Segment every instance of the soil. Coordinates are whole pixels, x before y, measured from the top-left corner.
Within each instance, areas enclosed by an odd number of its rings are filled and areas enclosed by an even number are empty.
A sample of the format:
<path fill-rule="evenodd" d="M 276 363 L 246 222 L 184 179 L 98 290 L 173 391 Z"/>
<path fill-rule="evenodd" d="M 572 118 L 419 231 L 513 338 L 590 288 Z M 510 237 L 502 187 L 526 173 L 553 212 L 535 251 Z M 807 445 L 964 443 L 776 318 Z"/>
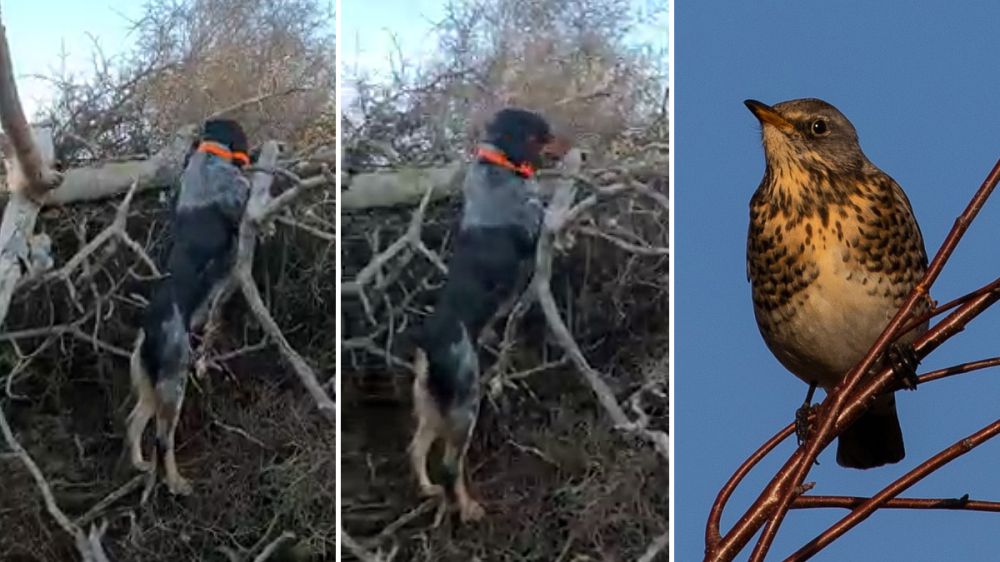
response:
<path fill-rule="evenodd" d="M 477 524 L 461 525 L 453 513 L 434 529 L 437 502 L 417 498 L 406 450 L 413 426 L 407 394 L 410 382 L 404 374 L 384 375 L 380 391 L 372 390 L 374 375 L 345 376 L 343 426 L 343 525 L 352 538 L 387 553 L 398 548 L 395 560 L 484 561 L 602 561 L 633 560 L 642 555 L 653 537 L 667 530 L 669 484 L 666 464 L 644 444 L 615 433 L 574 371 L 566 370 L 539 373 L 493 401 L 485 400 L 468 459 L 472 492 L 485 506 L 488 516 Z M 420 514 L 389 537 L 376 538 L 385 528 L 416 508 Z"/>

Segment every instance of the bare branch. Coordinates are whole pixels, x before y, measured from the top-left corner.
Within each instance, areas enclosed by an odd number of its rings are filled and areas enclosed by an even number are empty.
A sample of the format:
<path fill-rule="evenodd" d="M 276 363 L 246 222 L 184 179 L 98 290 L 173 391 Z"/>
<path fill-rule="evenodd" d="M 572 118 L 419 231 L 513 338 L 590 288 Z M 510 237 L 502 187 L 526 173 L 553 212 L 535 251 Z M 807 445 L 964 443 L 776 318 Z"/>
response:
<path fill-rule="evenodd" d="M 234 275 L 251 309 L 264 330 L 277 343 L 280 350 L 315 401 L 321 413 L 332 422 L 336 420 L 335 405 L 319 382 L 313 370 L 305 360 L 290 344 L 264 304 L 252 275 L 253 258 L 259 229 L 270 214 L 281 210 L 270 199 L 269 190 L 273 178 L 269 173 L 258 172 L 253 175 L 251 196 L 247 206 L 246 215 L 241 223 L 236 263 L 234 267 Z M 277 158 L 278 148 L 277 143 L 271 141 L 264 144 L 259 161 L 261 166 L 273 166 Z M 320 180 L 309 184 L 303 182 L 289 190 L 299 192 L 319 186 L 328 181 L 324 175 Z M 282 200 L 287 203 L 292 201 L 299 195 L 297 193 Z"/>

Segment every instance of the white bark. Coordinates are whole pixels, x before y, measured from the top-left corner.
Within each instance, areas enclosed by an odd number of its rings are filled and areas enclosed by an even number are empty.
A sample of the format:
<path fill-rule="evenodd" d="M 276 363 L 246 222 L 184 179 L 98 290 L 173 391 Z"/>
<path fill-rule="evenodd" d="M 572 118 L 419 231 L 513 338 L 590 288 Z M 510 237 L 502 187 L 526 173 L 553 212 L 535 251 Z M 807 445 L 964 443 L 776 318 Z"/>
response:
<path fill-rule="evenodd" d="M 17 188 L 12 193 L 4 209 L 0 230 L 0 326 L 6 317 L 13 294 L 28 266 L 33 262 L 31 254 L 35 225 L 40 208 L 39 204 L 28 195 L 28 191 L 15 184 Z M 36 154 L 50 156 L 54 151 L 51 134 L 47 130 L 35 129 L 34 134 L 36 143 L 43 147 L 36 150 Z M 14 153 L 5 156 L 5 165 L 8 170 L 16 170 L 20 168 Z M 20 183 L 27 180 L 17 172 L 14 179 Z M 43 161 L 43 166 L 49 166 L 50 161 Z"/>
<path fill-rule="evenodd" d="M 340 193 L 342 210 L 348 210 L 417 205 L 429 188 L 433 190 L 433 200 L 446 198 L 460 191 L 465 168 L 462 162 L 455 162 L 444 166 L 424 168 L 409 168 L 398 170 L 359 174 L 344 179 L 343 185 L 349 186 Z"/>
<path fill-rule="evenodd" d="M 189 125 L 176 132 L 173 139 L 157 153 L 145 160 L 103 163 L 95 166 L 71 169 L 64 174 L 62 184 L 50 193 L 44 204 L 65 205 L 78 202 L 99 200 L 116 196 L 129 190 L 133 182 L 138 182 L 138 191 L 154 188 L 163 188 L 175 184 L 180 174 L 184 156 L 191 145 L 196 133 L 196 126 Z"/>

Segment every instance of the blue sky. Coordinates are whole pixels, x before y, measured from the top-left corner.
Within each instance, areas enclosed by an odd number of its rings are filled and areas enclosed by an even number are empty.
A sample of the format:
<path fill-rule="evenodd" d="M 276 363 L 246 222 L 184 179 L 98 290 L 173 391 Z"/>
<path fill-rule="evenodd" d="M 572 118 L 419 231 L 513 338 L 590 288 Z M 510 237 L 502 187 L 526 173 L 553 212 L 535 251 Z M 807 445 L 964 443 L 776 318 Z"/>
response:
<path fill-rule="evenodd" d="M 51 97 L 51 87 L 46 81 L 30 78 L 34 74 L 51 75 L 57 72 L 63 63 L 60 57 L 64 45 L 67 53 L 66 67 L 72 74 L 89 74 L 91 66 L 92 42 L 87 33 L 96 37 L 107 56 L 112 56 L 127 49 L 132 39 L 128 35 L 128 19 L 141 13 L 142 2 L 137 0 L 120 0 L 116 2 L 60 0 L 8 0 L 2 3 L 2 15 L 7 32 L 20 95 L 26 112 L 30 118 L 36 107 Z"/>
<path fill-rule="evenodd" d="M 874 2 L 708 2 L 678 2 L 675 23 L 676 58 L 675 77 L 676 333 L 675 364 L 676 560 L 699 560 L 703 555 L 705 522 L 716 493 L 738 464 L 793 417 L 807 387 L 783 368 L 766 349 L 754 322 L 745 267 L 748 202 L 765 168 L 757 123 L 741 101 L 750 97 L 769 103 L 804 97 L 820 97 L 834 104 L 854 123 L 868 158 L 896 179 L 908 193 L 931 255 L 1000 154 L 1000 76 L 997 70 L 999 3 L 982 1 L 947 7 L 942 3 Z M 923 460 L 998 418 L 1000 379 L 997 372 L 983 371 L 930 384 L 897 397 L 908 457 L 900 464 L 868 471 L 849 471 L 836 465 L 832 446 L 807 479 L 816 482 L 815 494 L 870 495 Z M 1000 539 L 998 515 L 965 511 L 880 511 L 814 558 L 818 560 L 996 560 Z M 996 239 L 1000 230 L 1000 200 L 989 201 L 931 293 L 941 303 L 1000 276 Z M 957 497 L 967 493 L 977 499 L 1000 500 L 1000 441 L 994 439 L 907 491 L 908 497 Z M 989 311 L 923 362 L 920 371 L 1000 354 L 1000 308 Z M 775 559 L 788 555 L 845 514 L 845 510 L 792 511 L 783 525 L 772 552 Z M 722 524 L 728 529 L 795 447 L 788 441 L 751 474 L 730 503 Z"/>

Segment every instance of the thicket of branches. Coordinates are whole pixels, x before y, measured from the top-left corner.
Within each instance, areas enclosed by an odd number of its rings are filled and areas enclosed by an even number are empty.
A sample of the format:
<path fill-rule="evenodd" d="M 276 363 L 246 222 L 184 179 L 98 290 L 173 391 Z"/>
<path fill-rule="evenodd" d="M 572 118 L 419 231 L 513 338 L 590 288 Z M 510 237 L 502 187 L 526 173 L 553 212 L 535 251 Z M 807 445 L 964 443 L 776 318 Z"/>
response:
<path fill-rule="evenodd" d="M 347 165 L 360 169 L 382 166 L 448 161 L 459 158 L 477 137 L 485 121 L 495 110 L 512 105 L 540 110 L 563 132 L 594 152 L 606 152 L 620 136 L 648 132 L 646 141 L 667 139 L 665 49 L 635 41 L 638 32 L 666 33 L 665 19 L 635 9 L 629 0 L 463 0 L 447 2 L 445 18 L 434 29 L 439 48 L 429 61 L 412 61 L 401 49 L 387 54 L 391 76 L 346 64 L 345 79 L 349 102 L 342 120 Z M 344 49 L 349 51 L 352 38 L 347 38 Z"/>
<path fill-rule="evenodd" d="M 401 49 L 387 54 L 389 75 L 346 65 L 344 135 L 347 191 L 342 192 L 344 375 L 343 491 L 346 553 L 363 560 L 573 559 L 586 557 L 651 560 L 665 558 L 668 502 L 667 425 L 668 260 L 667 135 L 665 53 L 636 39 L 642 27 L 632 3 L 618 0 L 461 0 L 448 3 L 445 17 L 433 30 L 439 46 L 429 60 L 407 60 Z M 412 428 L 409 417 L 410 349 L 396 343 L 406 329 L 424 321 L 443 283 L 460 209 L 457 193 L 469 149 L 492 112 L 510 104 L 538 111 L 589 156 L 581 169 L 542 173 L 548 204 L 547 219 L 532 273 L 483 337 L 484 405 L 471 453 L 473 491 L 485 499 L 487 521 L 471 528 L 431 527 L 436 503 L 417 501 L 404 453 Z"/>
<path fill-rule="evenodd" d="M 334 222 L 333 16 L 324 3 L 310 0 L 179 0 L 147 3 L 141 19 L 128 23 L 136 40 L 133 50 L 107 57 L 95 42 L 93 73 L 49 77 L 57 95 L 35 120 L 52 128 L 61 184 L 36 202 L 10 193 L 6 206 L 33 208 L 39 219 L 28 228 L 30 255 L 48 258 L 21 276 L 0 334 L 0 403 L 11 433 L 1 443 L 0 559 L 61 561 L 105 554 L 118 560 L 319 560 L 331 558 L 334 546 L 335 464 L 334 429 L 316 410 L 331 389 L 335 351 L 328 341 L 335 327 Z M 285 145 L 279 156 L 273 143 L 264 152 L 278 157 L 263 164 L 241 233 L 239 267 L 233 280 L 236 295 L 218 312 L 221 329 L 200 343 L 201 375 L 190 384 L 178 436 L 179 463 L 195 482 L 195 496 L 177 500 L 142 475 L 135 475 L 122 457 L 123 420 L 131 406 L 127 364 L 138 323 L 166 248 L 170 195 L 195 126 L 213 114 L 240 119 L 255 146 L 274 139 Z M 319 383 L 307 393 L 301 388 L 310 373 Z M 39 490 L 48 489 L 53 502 L 43 502 Z M 32 458 L 37 476 L 25 469 Z M 19 76 L 36 69 L 17 68 Z"/>

